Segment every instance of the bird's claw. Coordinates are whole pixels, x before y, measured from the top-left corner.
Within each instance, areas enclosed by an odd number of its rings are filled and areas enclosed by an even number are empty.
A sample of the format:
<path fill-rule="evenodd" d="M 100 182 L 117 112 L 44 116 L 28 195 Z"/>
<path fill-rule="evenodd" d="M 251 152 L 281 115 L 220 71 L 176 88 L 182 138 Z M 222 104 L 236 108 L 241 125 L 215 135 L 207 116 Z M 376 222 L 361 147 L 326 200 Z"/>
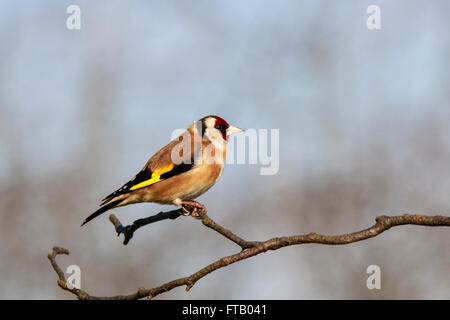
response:
<path fill-rule="evenodd" d="M 181 208 L 182 212 L 183 217 L 184 216 L 189 216 L 191 212 L 192 211 L 190 211 L 184 206 L 182 206 Z"/>
<path fill-rule="evenodd" d="M 197 202 L 190 202 L 188 203 L 182 204 L 182 208 L 181 206 L 182 211 L 182 215 L 187 216 L 192 216 L 192 217 L 197 219 L 201 219 L 201 215 L 198 213 L 206 213 L 206 208 L 204 205 Z M 191 210 L 187 209 L 189 208 L 193 208 Z"/>

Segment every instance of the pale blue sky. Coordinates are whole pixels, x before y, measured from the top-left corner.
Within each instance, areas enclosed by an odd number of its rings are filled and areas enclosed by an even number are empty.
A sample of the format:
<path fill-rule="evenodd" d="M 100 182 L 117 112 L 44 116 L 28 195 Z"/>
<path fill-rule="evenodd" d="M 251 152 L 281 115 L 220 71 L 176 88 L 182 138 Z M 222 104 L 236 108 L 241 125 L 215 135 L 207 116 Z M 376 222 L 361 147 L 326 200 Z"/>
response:
<path fill-rule="evenodd" d="M 224 193 L 230 190 L 237 203 L 245 202 L 250 190 L 270 201 L 270 187 L 280 187 L 302 178 L 305 183 L 314 183 L 314 177 L 334 172 L 354 174 L 355 162 L 363 167 L 369 160 L 373 146 L 379 144 L 387 148 L 392 166 L 401 171 L 404 160 L 433 150 L 422 150 L 411 136 L 430 119 L 431 126 L 446 138 L 449 113 L 450 45 L 448 13 L 450 9 L 448 1 L 376 1 L 381 8 L 382 30 L 370 32 L 366 27 L 366 8 L 372 1 L 128 1 L 0 1 L 0 115 L 3 119 L 0 140 L 0 179 L 12 182 L 15 178 L 16 154 L 24 163 L 23 174 L 43 192 L 47 190 L 58 193 L 47 180 L 62 173 L 73 172 L 73 182 L 90 183 L 81 166 L 91 164 L 90 141 L 101 151 L 94 156 L 102 171 L 95 177 L 99 184 L 86 186 L 85 205 L 71 213 L 78 219 L 94 208 L 98 199 L 133 176 L 152 154 L 167 142 L 173 129 L 187 126 L 207 114 L 217 114 L 241 128 L 280 128 L 280 173 L 271 177 L 260 177 L 258 166 L 233 166 L 227 169 L 216 194 L 205 198 L 218 208 Z M 69 4 L 79 4 L 82 12 L 82 30 L 70 31 L 65 28 L 66 9 Z M 28 205 L 40 204 L 43 213 L 34 215 L 44 222 L 48 194 L 39 194 Z M 95 108 L 96 101 L 85 98 L 100 91 L 102 109 L 91 113 L 86 108 Z M 234 297 L 268 297 L 249 288 L 237 293 Z M 29 244 L 38 251 L 54 238 L 50 231 L 45 241 Z M 10 281 L 3 288 L 14 288 L 17 296 L 23 295 L 23 287 Z M 418 187 L 424 177 L 413 176 L 407 183 L 412 188 Z M 427 166 L 442 174 L 444 168 L 434 162 Z M 145 211 L 126 208 L 134 219 Z M 98 242 L 98 248 L 109 247 L 109 238 Z M 85 130 L 97 122 L 101 133 Z M 444 199 L 445 187 L 438 196 L 426 188 L 430 196 Z M 48 287 L 44 295 L 51 298 L 56 288 Z M 100 230 L 108 234 L 110 226 L 104 221 Z M 430 184 L 439 178 L 437 173 L 428 175 Z M 39 297 L 40 291 L 29 292 L 29 297 Z M 10 139 L 17 139 L 18 143 L 7 146 Z M 294 289 L 286 297 L 298 297 Z M 276 203 L 268 202 L 268 208 L 276 208 Z M 279 280 L 278 285 L 289 282 L 287 278 Z M 112 116 L 104 122 L 105 113 Z M 98 74 L 105 76 L 96 80 Z"/>

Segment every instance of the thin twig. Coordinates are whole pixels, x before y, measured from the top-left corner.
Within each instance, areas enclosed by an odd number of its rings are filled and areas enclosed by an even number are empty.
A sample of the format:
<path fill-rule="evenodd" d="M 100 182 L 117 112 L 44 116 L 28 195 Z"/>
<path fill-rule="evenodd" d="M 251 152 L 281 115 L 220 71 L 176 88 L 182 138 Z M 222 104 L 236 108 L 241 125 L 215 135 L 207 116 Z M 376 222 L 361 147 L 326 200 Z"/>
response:
<path fill-rule="evenodd" d="M 70 288 L 67 283 L 64 273 L 61 269 L 56 262 L 56 256 L 60 254 L 62 254 L 69 255 L 69 251 L 67 249 L 60 247 L 54 246 L 52 252 L 53 253 L 48 254 L 47 258 L 49 259 L 52 266 L 58 276 L 57 284 L 64 290 L 68 291 L 72 293 L 78 297 L 78 299 L 83 300 L 91 298 L 87 293 L 82 290 L 75 288 Z"/>
<path fill-rule="evenodd" d="M 136 292 L 132 294 L 107 297 L 98 297 L 92 296 L 81 290 L 67 288 L 65 277 L 55 260 L 56 255 L 69 253 L 67 249 L 54 247 L 52 253 L 47 256 L 59 278 L 58 285 L 62 288 L 76 295 L 78 299 L 127 300 L 135 300 L 147 297 L 151 298 L 180 286 L 186 286 L 187 291 L 193 287 L 197 281 L 216 270 L 245 259 L 252 257 L 270 250 L 276 250 L 287 246 L 311 243 L 330 245 L 343 245 L 368 239 L 376 236 L 393 227 L 404 225 L 441 226 L 450 226 L 450 217 L 442 216 L 435 216 L 415 215 L 405 214 L 401 216 L 381 216 L 376 218 L 376 223 L 371 227 L 361 231 L 347 234 L 331 236 L 312 233 L 301 235 L 273 238 L 263 242 L 248 242 L 236 236 L 229 230 L 222 227 L 211 220 L 204 214 L 202 218 L 203 224 L 225 236 L 232 241 L 240 245 L 244 249 L 240 252 L 220 259 L 197 271 L 189 276 L 177 279 L 166 283 L 160 286 L 149 289 L 141 288 Z M 252 247 L 244 248 L 245 244 L 252 244 Z"/>
<path fill-rule="evenodd" d="M 182 209 L 177 209 L 166 212 L 161 212 L 155 215 L 140 219 L 134 221 L 131 225 L 123 226 L 119 219 L 113 214 L 109 215 L 109 219 L 114 226 L 118 236 L 124 233 L 124 239 L 123 244 L 127 245 L 133 236 L 136 230 L 146 225 L 159 221 L 167 219 L 175 219 L 182 215 Z M 205 212 L 198 210 L 197 213 L 203 224 L 221 234 L 228 239 L 240 246 L 244 250 L 256 246 L 259 242 L 251 241 L 247 241 L 239 237 L 229 230 L 221 226 L 212 220 Z M 189 212 L 192 208 L 189 206 L 185 206 Z"/>
<path fill-rule="evenodd" d="M 242 249 L 243 250 L 254 247 L 255 246 L 259 244 L 259 242 L 253 241 L 247 241 L 234 234 L 232 231 L 221 226 L 208 217 L 206 213 L 199 213 L 200 216 L 203 224 L 209 228 L 210 228 L 214 230 L 235 243 L 239 245 Z"/>
<path fill-rule="evenodd" d="M 135 231 L 141 227 L 159 221 L 166 219 L 175 219 L 179 217 L 182 213 L 181 209 L 176 209 L 178 210 L 174 210 L 166 212 L 161 212 L 155 215 L 146 218 L 135 220 L 132 225 L 123 226 L 117 217 L 113 214 L 109 215 L 109 219 L 114 226 L 118 237 L 122 232 L 124 235 L 124 239 L 123 244 L 126 246 L 133 236 Z"/>

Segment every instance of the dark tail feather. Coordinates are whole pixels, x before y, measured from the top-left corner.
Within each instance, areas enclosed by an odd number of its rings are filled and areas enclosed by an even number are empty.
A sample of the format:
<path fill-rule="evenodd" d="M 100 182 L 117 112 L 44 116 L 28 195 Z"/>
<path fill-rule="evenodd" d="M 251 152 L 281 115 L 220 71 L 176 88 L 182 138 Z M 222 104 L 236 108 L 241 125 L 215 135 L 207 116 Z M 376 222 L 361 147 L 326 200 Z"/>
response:
<path fill-rule="evenodd" d="M 103 206 L 86 218 L 81 225 L 82 226 L 101 214 L 113 208 L 121 202 L 122 202 L 122 198 L 121 200 L 117 200 L 109 203 Z"/>

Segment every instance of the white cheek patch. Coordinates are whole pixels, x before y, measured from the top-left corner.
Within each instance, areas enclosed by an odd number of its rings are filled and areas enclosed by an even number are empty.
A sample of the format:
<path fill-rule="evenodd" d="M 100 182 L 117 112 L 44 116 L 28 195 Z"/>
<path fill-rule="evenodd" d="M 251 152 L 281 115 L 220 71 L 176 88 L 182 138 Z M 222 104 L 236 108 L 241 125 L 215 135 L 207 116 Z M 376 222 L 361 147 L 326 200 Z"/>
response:
<path fill-rule="evenodd" d="M 216 120 L 215 118 L 210 117 L 204 120 L 204 121 L 207 128 L 213 128 L 215 124 Z"/>
<path fill-rule="evenodd" d="M 219 130 L 210 128 L 205 130 L 205 135 L 211 143 L 203 149 L 203 154 L 202 161 L 208 164 L 223 164 L 225 156 L 226 148 L 226 140 L 223 139 L 222 134 Z"/>
<path fill-rule="evenodd" d="M 206 139 L 214 143 L 218 141 L 225 141 L 223 138 L 222 134 L 218 129 L 212 128 L 206 128 L 204 136 Z"/>

